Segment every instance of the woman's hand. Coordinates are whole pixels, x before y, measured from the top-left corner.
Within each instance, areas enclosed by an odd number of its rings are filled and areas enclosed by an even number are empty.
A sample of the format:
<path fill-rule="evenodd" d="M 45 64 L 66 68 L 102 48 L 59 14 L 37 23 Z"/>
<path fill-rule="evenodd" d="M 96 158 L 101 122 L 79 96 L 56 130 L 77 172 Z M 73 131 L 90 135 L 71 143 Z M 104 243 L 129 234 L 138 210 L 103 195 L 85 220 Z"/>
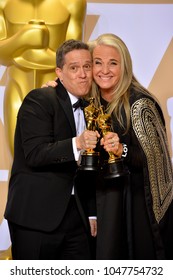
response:
<path fill-rule="evenodd" d="M 41 88 L 48 87 L 48 86 L 55 87 L 59 84 L 57 82 L 52 80 L 53 81 L 49 81 L 42 85 Z"/>
<path fill-rule="evenodd" d="M 107 152 L 113 152 L 117 157 L 121 157 L 121 156 L 123 152 L 123 147 L 121 143 L 118 141 L 120 140 L 118 134 L 113 132 L 109 132 L 101 139 L 100 143 Z"/>

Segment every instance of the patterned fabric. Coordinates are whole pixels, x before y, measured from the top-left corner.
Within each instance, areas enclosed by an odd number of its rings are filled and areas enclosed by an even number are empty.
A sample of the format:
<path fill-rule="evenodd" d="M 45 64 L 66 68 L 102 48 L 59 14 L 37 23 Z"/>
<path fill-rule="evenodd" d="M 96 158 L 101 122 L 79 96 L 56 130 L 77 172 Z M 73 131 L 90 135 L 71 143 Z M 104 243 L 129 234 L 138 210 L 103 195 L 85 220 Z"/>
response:
<path fill-rule="evenodd" d="M 158 224 L 163 217 L 167 210 L 173 198 L 173 175 L 172 164 L 170 158 L 168 145 L 166 131 L 159 113 L 153 101 L 148 98 L 143 98 L 138 100 L 132 105 L 131 110 L 131 114 L 132 124 L 135 134 L 138 139 L 146 157 L 148 169 L 149 179 L 153 203 L 153 211 Z"/>

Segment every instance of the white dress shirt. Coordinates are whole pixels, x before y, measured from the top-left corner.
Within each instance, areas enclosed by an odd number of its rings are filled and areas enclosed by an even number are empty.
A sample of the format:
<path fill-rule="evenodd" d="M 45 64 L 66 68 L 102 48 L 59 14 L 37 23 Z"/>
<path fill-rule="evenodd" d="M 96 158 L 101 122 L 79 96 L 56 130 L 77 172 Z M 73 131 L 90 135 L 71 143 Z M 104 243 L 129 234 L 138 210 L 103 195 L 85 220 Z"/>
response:
<path fill-rule="evenodd" d="M 75 108 L 73 108 L 74 117 L 75 121 L 76 129 L 76 135 L 80 135 L 86 128 L 85 117 L 84 119 L 84 114 L 83 110 L 80 107 L 75 110 Z M 72 143 L 74 155 L 76 161 L 79 161 L 79 156 L 80 158 L 81 151 L 77 150 L 76 143 L 76 137 L 73 137 L 72 139 Z M 78 98 L 68 92 L 71 102 L 72 106 L 77 102 Z M 96 219 L 96 217 L 94 216 L 90 217 L 88 218 L 90 219 Z M 71 194 L 74 195 L 74 186 Z"/>
<path fill-rule="evenodd" d="M 77 136 L 81 134 L 86 128 L 85 117 L 84 119 L 84 114 L 83 109 L 82 111 L 80 107 L 75 110 L 73 107 L 74 118 L 75 120 L 76 130 L 76 134 Z M 77 150 L 76 143 L 76 138 L 75 136 L 72 140 L 73 149 L 75 160 L 78 161 L 80 156 L 81 151 Z M 78 98 L 68 92 L 71 102 L 72 106 L 77 102 Z"/>

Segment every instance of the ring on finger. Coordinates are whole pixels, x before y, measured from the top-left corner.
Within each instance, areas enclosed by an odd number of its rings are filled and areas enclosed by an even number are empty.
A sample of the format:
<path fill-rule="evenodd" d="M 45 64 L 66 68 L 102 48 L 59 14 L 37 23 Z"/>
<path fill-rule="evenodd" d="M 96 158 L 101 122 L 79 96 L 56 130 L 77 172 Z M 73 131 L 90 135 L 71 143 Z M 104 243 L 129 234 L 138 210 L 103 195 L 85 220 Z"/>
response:
<path fill-rule="evenodd" d="M 113 147 L 115 147 L 115 143 L 113 141 L 112 146 Z"/>

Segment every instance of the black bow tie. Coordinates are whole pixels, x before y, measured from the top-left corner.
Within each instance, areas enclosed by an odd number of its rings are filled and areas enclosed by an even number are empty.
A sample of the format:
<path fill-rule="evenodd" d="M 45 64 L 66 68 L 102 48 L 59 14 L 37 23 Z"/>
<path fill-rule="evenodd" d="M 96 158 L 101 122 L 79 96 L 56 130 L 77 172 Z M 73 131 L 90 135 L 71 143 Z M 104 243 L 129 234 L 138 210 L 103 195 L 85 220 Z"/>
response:
<path fill-rule="evenodd" d="M 81 98 L 79 98 L 76 103 L 73 104 L 73 108 L 76 109 L 74 111 L 80 107 L 83 111 L 84 108 L 84 106 L 85 108 L 87 104 L 88 106 L 88 102 L 85 100 Z"/>

